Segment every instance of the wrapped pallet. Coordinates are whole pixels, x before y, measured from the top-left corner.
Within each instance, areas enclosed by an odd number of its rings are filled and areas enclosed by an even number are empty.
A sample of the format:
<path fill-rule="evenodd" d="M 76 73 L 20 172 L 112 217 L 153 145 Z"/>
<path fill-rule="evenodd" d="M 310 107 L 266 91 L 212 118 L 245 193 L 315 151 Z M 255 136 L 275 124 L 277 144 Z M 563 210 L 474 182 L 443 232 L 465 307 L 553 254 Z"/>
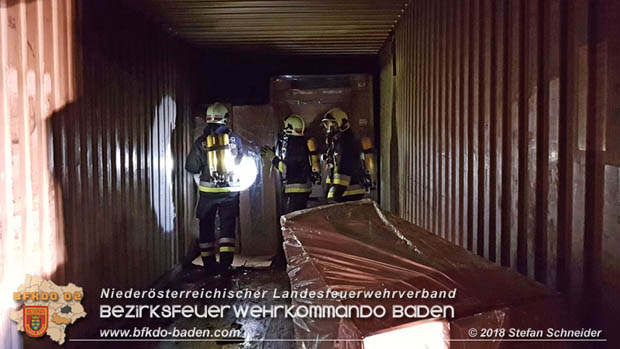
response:
<path fill-rule="evenodd" d="M 380 308 L 388 309 L 384 316 L 303 317 L 295 317 L 295 332 L 300 348 L 355 348 L 398 347 L 445 348 L 505 348 L 524 343 L 502 340 L 508 338 L 510 329 L 546 330 L 550 328 L 572 328 L 562 297 L 557 293 L 517 273 L 493 263 L 395 216 L 382 212 L 372 200 L 362 200 L 357 202 L 329 205 L 297 212 L 281 217 L 292 294 L 311 291 L 329 297 L 292 297 L 292 305 L 297 306 L 317 305 L 326 307 L 333 306 Z M 422 309 L 449 310 L 443 313 L 425 314 Z M 549 342 L 549 348 L 558 343 L 564 349 L 571 343 Z"/>

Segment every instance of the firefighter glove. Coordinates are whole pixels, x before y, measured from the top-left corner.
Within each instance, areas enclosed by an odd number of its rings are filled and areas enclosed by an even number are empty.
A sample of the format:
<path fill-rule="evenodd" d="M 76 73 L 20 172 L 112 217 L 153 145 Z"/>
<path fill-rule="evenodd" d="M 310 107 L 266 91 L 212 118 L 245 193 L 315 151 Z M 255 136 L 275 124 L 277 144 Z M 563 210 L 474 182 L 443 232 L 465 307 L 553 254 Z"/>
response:
<path fill-rule="evenodd" d="M 275 158 L 275 150 L 271 147 L 267 146 L 263 146 L 261 149 L 261 156 L 270 162 Z"/>

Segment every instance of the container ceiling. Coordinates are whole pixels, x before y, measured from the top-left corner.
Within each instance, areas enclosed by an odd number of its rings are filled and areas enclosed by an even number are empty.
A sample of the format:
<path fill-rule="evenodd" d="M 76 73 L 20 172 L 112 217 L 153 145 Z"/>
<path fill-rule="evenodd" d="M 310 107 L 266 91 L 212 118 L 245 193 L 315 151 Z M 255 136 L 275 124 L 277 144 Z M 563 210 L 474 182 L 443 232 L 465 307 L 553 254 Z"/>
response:
<path fill-rule="evenodd" d="M 226 1 L 202 0 L 140 0 L 133 3 L 177 36 L 196 46 L 231 51 L 246 51 L 264 53 L 287 54 L 377 54 L 397 23 L 408 4 L 408 0 L 273 0 L 251 1 L 230 0 Z"/>

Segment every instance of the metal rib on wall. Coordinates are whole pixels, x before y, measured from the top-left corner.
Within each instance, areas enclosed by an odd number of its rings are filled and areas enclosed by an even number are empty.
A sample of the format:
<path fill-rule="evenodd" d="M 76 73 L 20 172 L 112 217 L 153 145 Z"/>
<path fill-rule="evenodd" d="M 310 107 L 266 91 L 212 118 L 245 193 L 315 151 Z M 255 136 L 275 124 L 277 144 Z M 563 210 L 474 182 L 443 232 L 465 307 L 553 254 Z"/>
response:
<path fill-rule="evenodd" d="M 383 183 L 384 195 L 397 193 L 390 206 L 406 219 L 478 254 L 536 279 L 568 294 L 573 308 L 587 320 L 617 328 L 620 310 L 613 298 L 620 290 L 620 223 L 619 100 L 620 91 L 619 4 L 613 1 L 555 0 L 492 1 L 488 0 L 462 1 L 414 1 L 395 30 L 395 51 L 388 41 L 382 51 L 381 87 L 382 137 L 398 144 L 382 143 L 383 163 L 383 178 L 392 177 L 391 183 Z M 604 314 L 587 315 L 594 306 Z M 395 57 L 396 75 L 392 77 L 391 61 Z M 388 93 L 393 78 L 395 96 Z M 392 98 L 395 102 L 394 114 L 390 107 Z"/>
<path fill-rule="evenodd" d="M 58 284 L 74 283 L 85 288 L 86 312 L 96 313 L 95 303 L 101 287 L 147 287 L 180 261 L 193 241 L 190 227 L 193 223 L 193 183 L 182 167 L 191 143 L 190 122 L 189 50 L 156 31 L 155 27 L 118 7 L 116 2 L 70 1 L 53 0 L 37 1 L 1 1 L 0 5 L 1 64 L 0 75 L 0 279 L 2 303 L 0 329 L 0 343 L 17 348 L 21 337 L 7 318 L 9 300 L 27 273 L 50 278 Z M 74 325 L 81 328 L 84 322 Z"/>
<path fill-rule="evenodd" d="M 407 4 L 407 0 L 296 0 L 292 1 L 270 0 L 248 1 L 229 0 L 225 1 L 161 0 L 132 0 L 130 5 L 153 16 L 167 30 L 193 45 L 219 51 L 224 56 L 231 51 L 248 54 L 264 53 L 294 55 L 298 54 L 309 55 L 320 54 L 341 55 L 345 54 L 360 55 L 375 55 L 381 47 L 382 43 L 393 29 Z"/>

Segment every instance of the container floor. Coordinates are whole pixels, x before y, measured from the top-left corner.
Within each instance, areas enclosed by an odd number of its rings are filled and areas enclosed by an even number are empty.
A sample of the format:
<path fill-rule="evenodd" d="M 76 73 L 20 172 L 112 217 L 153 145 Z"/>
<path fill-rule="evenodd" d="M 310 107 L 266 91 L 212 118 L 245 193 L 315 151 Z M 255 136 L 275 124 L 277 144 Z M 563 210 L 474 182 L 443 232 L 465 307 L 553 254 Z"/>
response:
<path fill-rule="evenodd" d="M 240 336 L 223 340 L 211 338 L 199 339 L 194 338 L 187 341 L 176 339 L 161 341 L 118 342 L 118 347 L 145 348 L 276 348 L 294 348 L 294 341 L 275 341 L 271 339 L 294 339 L 293 320 L 284 318 L 254 318 L 249 316 L 245 318 L 236 318 L 233 312 L 229 310 L 220 318 L 207 319 L 178 317 L 172 320 L 151 320 L 147 323 L 142 322 L 136 327 L 147 326 L 152 329 L 159 328 L 171 331 L 175 328 L 188 330 L 194 328 L 213 331 L 220 330 L 237 329 L 241 331 Z M 174 290 L 226 289 L 231 290 L 266 290 L 268 296 L 263 299 L 220 299 L 206 300 L 201 302 L 196 300 L 176 300 L 171 304 L 191 305 L 210 304 L 237 306 L 243 306 L 257 304 L 269 306 L 274 305 L 287 305 L 291 302 L 286 299 L 272 299 L 273 289 L 284 290 L 290 290 L 289 280 L 284 268 L 274 267 L 267 269 L 237 268 L 233 276 L 227 280 L 207 281 L 199 267 L 194 266 L 191 270 L 185 270 L 165 287 Z M 156 301 L 152 304 L 160 304 Z"/>

